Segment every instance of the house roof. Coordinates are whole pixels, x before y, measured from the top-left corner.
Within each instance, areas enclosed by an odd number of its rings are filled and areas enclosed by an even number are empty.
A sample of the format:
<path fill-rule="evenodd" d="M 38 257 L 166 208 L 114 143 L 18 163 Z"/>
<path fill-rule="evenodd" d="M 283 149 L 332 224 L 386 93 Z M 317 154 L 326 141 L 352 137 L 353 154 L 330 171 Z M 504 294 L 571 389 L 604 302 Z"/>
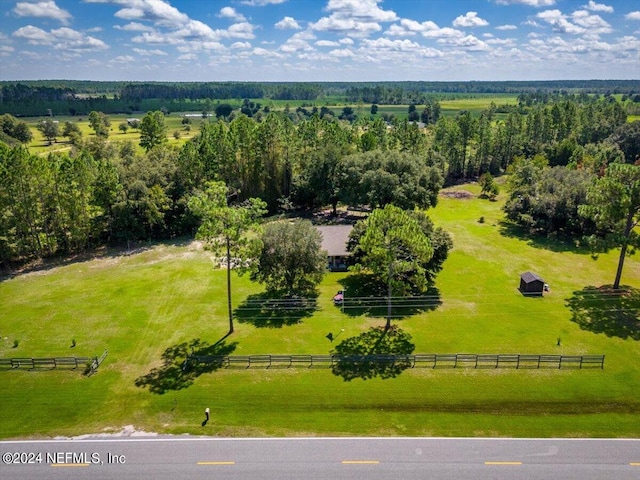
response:
<path fill-rule="evenodd" d="M 521 275 L 521 279 L 526 283 L 531 283 L 535 281 L 539 281 L 543 283 L 544 283 L 544 280 L 538 275 L 534 273 L 530 272 L 526 272 L 522 274 Z"/>
<path fill-rule="evenodd" d="M 347 248 L 348 236 L 352 229 L 352 225 L 334 225 L 330 226 L 316 226 L 322 237 L 322 243 L 321 248 L 327 252 L 328 256 L 344 256 L 349 255 Z"/>

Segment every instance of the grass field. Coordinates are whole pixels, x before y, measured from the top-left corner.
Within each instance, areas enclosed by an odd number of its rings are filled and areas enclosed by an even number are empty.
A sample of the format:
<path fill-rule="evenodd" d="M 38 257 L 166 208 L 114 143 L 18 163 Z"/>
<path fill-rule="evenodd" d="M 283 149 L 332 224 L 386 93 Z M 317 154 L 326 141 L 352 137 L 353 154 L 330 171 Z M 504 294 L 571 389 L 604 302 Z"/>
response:
<path fill-rule="evenodd" d="M 225 271 L 213 270 L 209 255 L 190 241 L 148 246 L 127 256 L 108 251 L 100 257 L 24 274 L 0 282 L 0 357 L 98 355 L 106 348 L 110 353 L 96 375 L 89 377 L 73 371 L 0 371 L 2 415 L 0 438 L 35 437 L 117 431 L 127 424 L 144 431 L 234 436 L 337 435 L 636 437 L 640 435 L 640 322 L 640 262 L 632 256 L 626 263 L 623 278 L 631 293 L 623 299 L 587 296 L 585 287 L 612 283 L 617 259 L 616 251 L 593 260 L 589 253 L 564 244 L 527 238 L 502 225 L 501 201 L 444 197 L 429 215 L 454 236 L 454 248 L 436 282 L 440 305 L 437 309 L 394 322 L 413 337 L 416 353 L 492 353 L 607 354 L 604 370 L 409 369 L 393 379 L 344 380 L 327 369 L 228 369 L 180 374 L 179 364 L 190 344 L 210 352 L 241 354 L 274 353 L 328 353 L 339 341 L 384 323 L 384 319 L 345 315 L 330 300 L 348 273 L 328 273 L 320 288 L 317 312 L 295 324 L 269 326 L 246 316 L 236 319 L 236 333 L 226 338 Z M 517 290 L 520 273 L 532 269 L 549 283 L 552 291 L 543 298 L 524 298 Z M 236 307 L 262 289 L 245 278 L 234 277 L 234 303 Z M 211 408 L 212 419 L 206 427 L 201 426 L 206 406 Z M 341 336 L 331 344 L 325 334 L 342 330 Z M 478 195 L 477 185 L 457 187 Z M 163 366 L 163 352 L 171 361 Z"/>
<path fill-rule="evenodd" d="M 165 122 L 167 129 L 168 145 L 180 145 L 186 140 L 196 135 L 199 131 L 201 119 L 193 116 L 190 131 L 186 131 L 182 123 L 183 113 L 166 115 Z M 51 145 L 36 127 L 43 118 L 28 118 L 24 120 L 28 123 L 33 135 L 33 140 L 29 145 L 30 152 L 42 154 L 55 151 L 71 151 L 71 145 L 66 137 L 58 137 L 57 142 Z M 124 134 L 119 129 L 119 124 L 123 122 L 128 118 L 135 118 L 142 119 L 143 115 L 108 115 L 111 122 L 109 140 L 119 142 L 132 141 L 137 147 L 141 138 L 138 130 L 130 128 Z M 88 117 L 56 116 L 55 120 L 59 122 L 61 133 L 65 122 L 69 121 L 78 125 L 84 139 L 95 135 L 89 124 Z M 180 133 L 180 138 L 176 139 L 174 135 L 175 130 Z M 139 146 L 140 152 L 144 151 Z"/>

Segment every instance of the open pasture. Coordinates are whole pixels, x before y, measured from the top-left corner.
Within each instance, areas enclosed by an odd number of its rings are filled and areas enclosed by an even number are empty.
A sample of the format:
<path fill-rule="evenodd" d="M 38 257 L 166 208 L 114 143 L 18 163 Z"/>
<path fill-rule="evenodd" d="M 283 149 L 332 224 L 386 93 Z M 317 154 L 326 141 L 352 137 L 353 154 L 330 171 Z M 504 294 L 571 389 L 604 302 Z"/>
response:
<path fill-rule="evenodd" d="M 592 258 L 588 251 L 564 243 L 528 237 L 502 223 L 501 203 L 477 198 L 477 184 L 446 189 L 437 207 L 429 212 L 434 222 L 451 233 L 455 244 L 433 291 L 436 307 L 392 322 L 411 335 L 415 353 L 606 354 L 605 369 L 408 369 L 396 377 L 344 380 L 326 368 L 206 368 L 183 372 L 180 366 L 191 351 L 213 354 L 326 354 L 343 340 L 384 324 L 384 319 L 342 312 L 331 300 L 349 273 L 329 273 L 320 287 L 316 310 L 298 318 L 252 312 L 249 300 L 263 290 L 244 277 L 233 276 L 233 299 L 236 310 L 236 332 L 227 337 L 225 271 L 213 269 L 210 256 L 191 240 L 141 247 L 133 252 L 107 251 L 92 259 L 73 261 L 0 280 L 0 357 L 94 356 L 108 348 L 109 354 L 95 376 L 85 377 L 80 371 L 0 370 L 2 380 L 0 438 L 36 437 L 119 431 L 127 424 L 144 431 L 234 436 L 331 435 L 637 437 L 640 433 L 640 322 L 640 262 L 634 257 L 627 259 L 623 279 L 629 293 L 619 298 L 593 288 L 612 283 L 618 252 Z M 520 272 L 535 270 L 552 288 L 543 298 L 526 298 L 517 291 Z M 211 422 L 201 427 L 206 407 L 211 408 Z M 333 343 L 325 336 L 331 331 L 335 337 Z"/>
<path fill-rule="evenodd" d="M 33 134 L 33 139 L 29 146 L 30 151 L 37 153 L 45 153 L 59 151 L 63 152 L 71 150 L 71 145 L 66 137 L 61 136 L 66 121 L 77 124 L 84 139 L 96 136 L 86 116 L 56 116 L 52 119 L 58 122 L 61 134 L 52 146 L 37 128 L 38 123 L 46 119 L 46 117 L 28 118 L 21 119 L 27 122 Z M 165 116 L 165 124 L 167 128 L 168 145 L 180 145 L 187 139 L 197 135 L 202 118 L 198 117 L 191 117 L 191 128 L 188 132 L 182 122 L 184 113 L 175 113 Z M 124 134 L 119 128 L 120 124 L 130 118 L 142 119 L 143 114 L 135 114 L 129 115 L 119 114 L 117 115 L 108 115 L 111 123 L 108 140 L 120 142 L 131 141 L 137 146 L 140 140 L 140 133 L 137 129 L 129 128 Z M 177 140 L 174 135 L 175 130 L 181 134 Z"/>

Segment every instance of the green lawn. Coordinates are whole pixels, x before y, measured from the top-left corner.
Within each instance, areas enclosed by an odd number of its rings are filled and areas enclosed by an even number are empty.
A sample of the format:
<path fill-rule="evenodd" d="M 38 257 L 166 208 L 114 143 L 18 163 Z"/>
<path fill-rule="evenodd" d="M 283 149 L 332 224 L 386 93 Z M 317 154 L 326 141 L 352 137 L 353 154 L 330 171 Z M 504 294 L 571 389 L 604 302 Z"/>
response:
<path fill-rule="evenodd" d="M 430 216 L 454 236 L 454 248 L 436 282 L 440 303 L 437 309 L 394 322 L 412 335 L 416 353 L 523 353 L 606 354 L 605 370 L 409 369 L 394 378 L 344 381 L 326 369 L 228 369 L 180 374 L 181 355 L 192 345 L 210 352 L 253 353 L 327 353 L 339 341 L 384 323 L 384 319 L 345 315 L 330 300 L 347 274 L 328 274 L 321 286 L 317 312 L 292 325 L 266 326 L 246 316 L 236 320 L 236 333 L 223 339 L 228 325 L 223 271 L 213 270 L 209 255 L 188 242 L 151 246 L 132 255 L 109 255 L 22 275 L 0 282 L 0 357 L 98 355 L 106 348 L 110 354 L 94 377 L 71 371 L 0 371 L 2 381 L 0 438 L 66 435 L 118 430 L 127 424 L 146 431 L 238 436 L 278 435 L 379 435 L 637 437 L 640 433 L 640 330 L 639 319 L 640 262 L 634 257 L 628 258 L 622 279 L 632 293 L 622 300 L 604 296 L 592 301 L 584 287 L 613 283 L 617 251 L 594 259 L 588 253 L 562 243 L 525 238 L 502 224 L 501 201 L 442 197 Z M 528 269 L 540 274 L 551 286 L 551 292 L 543 298 L 525 298 L 516 290 L 520 274 Z M 238 306 L 263 289 L 246 278 L 234 278 L 234 304 Z M 167 349 L 178 353 L 173 363 L 163 367 L 162 356 Z M 203 429 L 204 407 L 211 407 L 212 421 Z M 324 335 L 344 330 L 332 345 Z M 457 187 L 478 195 L 477 185 Z"/>

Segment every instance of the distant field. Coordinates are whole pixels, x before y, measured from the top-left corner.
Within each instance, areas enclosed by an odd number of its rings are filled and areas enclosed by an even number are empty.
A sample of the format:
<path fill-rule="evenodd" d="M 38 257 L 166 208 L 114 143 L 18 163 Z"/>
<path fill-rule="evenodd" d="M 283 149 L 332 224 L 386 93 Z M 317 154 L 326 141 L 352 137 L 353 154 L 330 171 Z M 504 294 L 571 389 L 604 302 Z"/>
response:
<path fill-rule="evenodd" d="M 437 207 L 429 212 L 435 223 L 453 234 L 454 248 L 435 284 L 440 305 L 434 310 L 393 322 L 412 335 L 416 353 L 491 353 L 606 354 L 605 370 L 419 369 L 403 371 L 397 378 L 344 381 L 326 369 L 224 369 L 198 375 L 182 374 L 180 367 L 185 351 L 197 340 L 202 348 L 239 355 L 262 353 L 327 353 L 340 341 L 383 323 L 384 319 L 344 314 L 330 301 L 348 274 L 328 273 L 319 290 L 318 310 L 298 323 L 268 326 L 248 314 L 236 319 L 236 333 L 226 338 L 225 271 L 213 270 L 208 254 L 189 241 L 147 246 L 127 256 L 115 251 L 93 260 L 78 261 L 0 281 L 0 357 L 95 355 L 108 348 L 110 354 L 96 375 L 88 378 L 70 371 L 0 371 L 3 421 L 0 425 L 1 438 L 54 436 L 118 430 L 129 424 L 146 431 L 233 436 L 332 435 L 611 437 L 639 437 L 640 433 L 640 325 L 640 260 L 630 256 L 624 268 L 623 283 L 632 287 L 623 304 L 605 296 L 584 300 L 585 287 L 611 284 L 615 273 L 617 251 L 593 259 L 588 252 L 559 242 L 528 238 L 502 224 L 501 199 L 496 202 L 473 198 L 442 197 Z M 534 270 L 551 285 L 551 292 L 543 298 L 524 298 L 517 290 L 520 272 Z M 263 289 L 244 278 L 233 277 L 234 306 L 241 305 Z M 578 306 L 591 315 L 592 324 L 579 324 Z M 446 190 L 462 190 L 478 195 L 478 185 L 466 185 Z M 213 421 L 202 428 L 204 408 L 210 407 Z M 326 338 L 328 332 L 341 335 L 332 343 Z"/>
<path fill-rule="evenodd" d="M 174 144 L 178 145 L 197 134 L 202 119 L 198 117 L 192 117 L 191 129 L 188 133 L 182 124 L 183 113 L 166 115 L 165 122 L 167 129 L 168 145 Z M 29 146 L 30 150 L 35 153 L 44 153 L 52 151 L 67 151 L 72 148 L 66 137 L 59 136 L 55 144 L 50 145 L 37 128 L 37 124 L 45 118 L 43 116 L 38 118 L 26 118 L 22 120 L 27 122 L 33 134 L 34 139 Z M 138 145 L 140 138 L 139 131 L 130 127 L 124 135 L 118 125 L 130 118 L 142 119 L 143 115 L 108 115 L 111 122 L 110 133 L 108 139 L 114 141 L 130 141 Z M 90 137 L 95 135 L 89 124 L 87 116 L 55 116 L 54 120 L 59 122 L 61 132 L 65 122 L 69 121 L 78 125 L 84 138 Z M 180 138 L 176 140 L 173 134 L 177 130 L 180 134 Z"/>
<path fill-rule="evenodd" d="M 504 105 L 517 104 L 517 97 L 513 96 L 487 95 L 479 96 L 475 98 L 448 99 L 441 100 L 442 116 L 454 115 L 461 110 L 469 110 L 476 117 L 493 102 L 497 105 Z M 181 123 L 185 112 L 168 114 L 165 118 L 168 135 L 168 144 L 173 145 L 178 145 L 197 134 L 202 121 L 201 117 L 191 117 L 191 131 L 187 132 Z M 340 115 L 345 104 L 340 102 L 338 98 L 331 97 L 322 102 L 269 100 L 257 99 L 255 101 L 276 110 L 284 109 L 287 105 L 293 110 L 304 105 L 307 110 L 311 111 L 314 104 L 318 109 L 324 106 L 328 106 L 336 116 Z M 71 147 L 65 137 L 60 136 L 54 145 L 49 145 L 47 141 L 37 129 L 37 123 L 46 117 L 23 118 L 28 124 L 32 131 L 34 138 L 29 147 L 33 153 L 44 153 L 54 151 L 69 151 Z M 131 141 L 137 145 L 140 137 L 138 131 L 130 128 L 124 135 L 119 129 L 119 124 L 129 118 L 142 118 L 144 114 L 119 115 L 109 115 L 111 123 L 109 139 L 113 141 Z M 77 124 L 85 138 L 95 134 L 90 127 L 86 116 L 57 116 L 53 119 L 59 122 L 61 131 L 66 120 Z M 407 118 L 409 105 L 379 105 L 378 112 L 374 117 L 379 117 L 385 114 L 393 115 L 400 119 Z M 350 105 L 358 116 L 371 117 L 371 104 L 360 103 Z M 177 130 L 180 134 L 180 138 L 176 140 L 173 134 Z M 417 109 L 420 114 L 423 106 L 418 105 Z M 502 114 L 496 114 L 499 119 Z"/>
<path fill-rule="evenodd" d="M 439 98 L 442 116 L 452 116 L 463 110 L 470 111 L 474 117 L 479 116 L 481 112 L 489 107 L 492 102 L 497 106 L 506 105 L 517 105 L 517 96 L 500 94 L 479 94 L 472 97 L 468 95 L 443 94 L 434 96 Z M 268 106 L 273 110 L 283 110 L 287 106 L 292 110 L 302 107 L 310 111 L 315 107 L 319 109 L 323 106 L 330 108 L 336 116 L 340 115 L 345 104 L 343 97 L 327 97 L 320 101 L 294 101 L 259 99 L 253 99 L 263 107 Z M 202 119 L 198 116 L 192 117 L 191 131 L 187 132 L 181 122 L 185 112 L 168 114 L 165 119 L 167 126 L 169 145 L 180 145 L 187 139 L 192 137 L 198 133 Z M 44 118 L 23 118 L 29 125 L 34 135 L 34 139 L 29 146 L 34 153 L 42 153 L 52 151 L 66 151 L 71 149 L 64 137 L 59 137 L 58 142 L 50 147 L 36 127 L 37 123 Z M 378 118 L 384 114 L 393 115 L 399 119 L 407 118 L 409 105 L 378 105 L 377 115 L 371 115 L 371 104 L 358 103 L 347 105 L 353 108 L 356 116 Z M 125 135 L 117 128 L 120 123 L 131 117 L 142 118 L 143 113 L 127 115 L 110 115 L 111 126 L 109 139 L 117 141 L 131 141 L 138 145 L 140 133 L 130 128 Z M 54 119 L 60 123 L 61 129 L 64 122 L 69 121 L 77 123 L 85 137 L 93 135 L 93 131 L 89 126 L 87 117 L 57 116 Z M 628 122 L 640 120 L 640 115 L 628 115 Z M 495 118 L 499 120 L 505 118 L 506 114 L 496 113 Z M 424 106 L 416 105 L 417 112 L 421 113 Z M 180 138 L 176 140 L 173 134 L 177 130 L 180 134 Z M 231 99 L 230 104 L 238 106 L 238 102 Z"/>

